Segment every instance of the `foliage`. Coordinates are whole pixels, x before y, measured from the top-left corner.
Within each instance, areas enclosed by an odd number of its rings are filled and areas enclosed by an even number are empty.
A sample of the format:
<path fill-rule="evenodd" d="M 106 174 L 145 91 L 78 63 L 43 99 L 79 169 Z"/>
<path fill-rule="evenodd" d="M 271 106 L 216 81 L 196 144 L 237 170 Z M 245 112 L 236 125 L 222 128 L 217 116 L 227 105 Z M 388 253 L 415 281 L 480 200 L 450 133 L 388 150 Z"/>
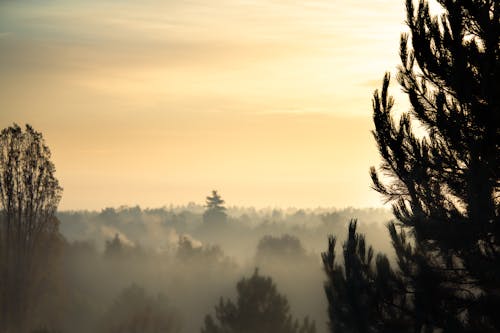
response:
<path fill-rule="evenodd" d="M 180 331 L 180 324 L 178 320 L 178 315 L 175 310 L 171 308 L 165 296 L 160 294 L 156 297 L 151 297 L 147 295 L 144 289 L 132 284 L 131 286 L 123 290 L 105 314 L 101 322 L 100 331 L 104 333 L 134 333 L 138 332 L 145 333 L 168 333 Z"/>
<path fill-rule="evenodd" d="M 275 258 L 282 260 L 282 259 L 297 260 L 304 259 L 306 256 L 306 252 L 302 245 L 300 241 L 297 237 L 286 234 L 281 235 L 283 236 L 277 237 L 271 235 L 267 235 L 260 239 L 257 248 L 257 252 L 256 256 L 258 261 L 269 260 Z"/>
<path fill-rule="evenodd" d="M 398 78 L 412 105 L 409 113 L 403 113 L 397 126 L 391 112 L 393 101 L 388 95 L 389 75 L 385 77 L 381 94 L 376 92 L 373 99 L 375 130 L 374 135 L 383 159 L 381 171 L 392 180 L 384 184 L 373 167 L 371 172 L 374 188 L 393 204 L 393 210 L 402 231 L 397 231 L 394 225 L 390 226 L 391 237 L 398 254 L 398 265 L 405 279 L 407 292 L 413 295 L 411 308 L 415 329 L 474 330 L 500 330 L 500 320 L 492 309 L 500 307 L 500 229 L 498 192 L 500 164 L 500 133 L 498 129 L 500 112 L 498 100 L 500 89 L 500 4 L 496 1 L 441 1 L 445 13 L 439 18 L 431 18 L 427 1 L 421 1 L 416 9 L 411 1 L 407 1 L 408 24 L 411 34 L 411 47 L 408 34 L 401 37 L 401 65 Z M 425 136 L 418 136 L 412 128 L 416 124 L 425 129 Z M 412 246 L 405 233 L 405 228 L 414 236 Z"/>
<path fill-rule="evenodd" d="M 206 196 L 206 209 L 203 215 L 203 220 L 205 223 L 216 224 L 226 223 L 227 219 L 226 208 L 223 206 L 225 202 L 221 197 L 216 190 L 212 190 L 212 196 Z"/>
<path fill-rule="evenodd" d="M 390 77 L 386 73 L 381 92 L 376 91 L 373 100 L 375 130 L 374 135 L 383 161 L 380 170 L 371 169 L 373 188 L 392 203 L 396 222 L 390 223 L 388 227 L 397 261 L 397 270 L 393 272 L 387 260 L 379 256 L 373 265 L 373 252 L 365 247 L 363 237 L 355 234 L 355 224 L 351 224 L 348 240 L 344 246 L 344 268 L 335 264 L 335 239 L 331 237 L 328 251 L 322 257 L 329 280 L 325 288 L 330 305 L 330 322 L 333 331 L 376 332 L 392 331 L 411 332 L 491 332 L 500 330 L 500 319 L 494 310 L 500 308 L 500 234 L 498 185 L 500 144 L 498 95 L 500 91 L 500 3 L 496 1 L 439 1 L 444 12 L 439 18 L 430 16 L 428 1 L 419 1 L 416 9 L 412 0 L 406 0 L 407 22 L 411 33 L 402 35 L 400 53 L 402 62 L 397 79 L 412 103 L 410 110 L 402 113 L 398 122 L 392 111 L 394 101 L 388 94 Z"/>
<path fill-rule="evenodd" d="M 122 243 L 120 239 L 119 234 L 115 234 L 114 238 L 111 240 L 106 240 L 104 254 L 107 257 L 116 257 L 114 258 L 121 256 L 123 253 L 123 249 L 124 245 Z"/>
<path fill-rule="evenodd" d="M 28 314 L 36 304 L 47 267 L 43 267 L 54 253 L 52 245 L 58 237 L 58 221 L 55 215 L 61 196 L 62 189 L 54 175 L 56 169 L 50 159 L 50 150 L 46 145 L 41 134 L 27 124 L 24 131 L 15 123 L 13 126 L 3 129 L 0 135 L 0 286 L 0 331 L 9 330 L 22 331 L 27 319 Z"/>
<path fill-rule="evenodd" d="M 192 239 L 184 235 L 179 237 L 179 242 L 176 255 L 177 259 L 186 264 L 191 264 L 196 262 L 201 265 L 233 264 L 230 259 L 226 257 L 220 246 L 216 245 L 210 245 L 194 244 Z"/>
<path fill-rule="evenodd" d="M 238 297 L 236 303 L 221 298 L 219 304 L 215 306 L 215 320 L 208 314 L 205 320 L 205 325 L 201 330 L 202 333 L 243 333 L 247 332 L 278 333 L 311 333 L 316 332 L 315 323 L 311 321 L 306 317 L 300 325 L 298 320 L 293 320 L 290 314 L 290 310 L 287 298 L 283 295 L 279 294 L 275 285 L 270 277 L 264 277 L 259 275 L 256 269 L 254 273 L 250 278 L 244 278 L 237 283 L 237 287 Z"/>
<path fill-rule="evenodd" d="M 330 325 L 332 332 L 404 332 L 407 324 L 408 319 L 399 309 L 406 304 L 406 300 L 394 292 L 400 285 L 398 277 L 391 269 L 388 258 L 384 255 L 380 254 L 375 255 L 373 248 L 367 245 L 364 236 L 356 232 L 357 220 L 351 220 L 347 238 L 343 245 L 343 265 L 337 263 L 335 250 L 336 238 L 330 235 L 328 250 L 322 254 L 324 269 L 328 279 L 325 283 L 325 291 L 329 305 L 328 312 L 331 320 Z"/>
<path fill-rule="evenodd" d="M 402 34 L 400 53 L 402 62 L 397 79 L 412 103 L 410 110 L 402 113 L 398 121 L 392 111 L 394 101 L 388 94 L 390 77 L 386 73 L 381 92 L 376 91 L 373 100 L 375 130 L 374 135 L 383 161 L 380 170 L 371 169 L 373 187 L 391 203 L 397 222 L 389 224 L 389 231 L 396 254 L 398 269 L 395 274 L 387 274 L 388 289 L 377 287 L 372 290 L 373 282 L 381 272 L 369 262 L 363 262 L 365 274 L 341 277 L 340 269 L 328 266 L 329 258 L 325 264 L 326 270 L 339 275 L 334 281 L 330 295 L 330 316 L 332 327 L 345 323 L 350 331 L 386 331 L 385 326 L 377 326 L 377 320 L 388 326 L 391 320 L 384 315 L 391 309 L 406 323 L 400 331 L 425 332 L 500 331 L 500 319 L 494 309 L 500 308 L 500 256 L 499 199 L 498 194 L 500 163 L 499 111 L 498 95 L 500 91 L 500 3 L 496 1 L 439 1 L 444 13 L 439 17 L 431 17 L 428 1 L 419 1 L 416 8 L 413 1 L 406 0 L 407 22 L 411 34 Z M 351 308 L 344 319 L 334 303 L 353 302 L 364 295 L 374 303 L 370 308 Z M 351 285 L 355 297 L 347 297 L 338 292 L 344 282 Z M 368 326 L 360 327 L 352 320 L 355 315 L 366 316 Z M 391 302 L 372 296 L 380 293 L 390 295 Z M 361 259 L 363 251 L 348 251 Z M 369 309 L 384 309 L 373 314 Z M 346 261 L 346 271 L 351 263 Z"/>

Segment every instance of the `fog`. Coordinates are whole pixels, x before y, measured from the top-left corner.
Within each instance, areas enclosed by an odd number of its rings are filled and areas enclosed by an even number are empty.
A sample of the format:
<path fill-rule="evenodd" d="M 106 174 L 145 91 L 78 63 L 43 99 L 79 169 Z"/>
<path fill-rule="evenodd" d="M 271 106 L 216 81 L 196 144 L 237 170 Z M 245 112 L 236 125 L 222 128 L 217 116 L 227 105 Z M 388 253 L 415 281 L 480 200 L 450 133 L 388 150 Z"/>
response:
<path fill-rule="evenodd" d="M 292 317 L 301 319 L 307 316 L 316 322 L 317 332 L 327 332 L 327 301 L 322 287 L 325 279 L 321 261 L 321 252 L 327 250 L 327 237 L 331 234 L 336 236 L 340 247 L 347 232 L 347 224 L 351 218 L 358 218 L 359 231 L 366 234 L 369 243 L 382 252 L 391 253 L 385 223 L 391 219 L 390 211 L 382 209 L 270 209 L 231 207 L 225 208 L 223 222 L 206 214 L 209 209 L 202 205 L 190 204 L 186 206 L 145 209 L 138 207 L 107 208 L 100 211 L 64 211 L 58 213 L 59 229 L 61 234 L 60 259 L 62 268 L 54 273 L 53 286 L 42 299 L 39 314 L 34 320 L 34 325 L 62 332 L 111 332 L 107 327 L 122 316 L 134 321 L 133 308 L 138 303 L 148 304 L 173 332 L 199 332 L 206 315 L 214 315 L 214 306 L 218 304 L 221 297 L 234 300 L 236 296 L 236 283 L 244 277 L 250 276 L 257 268 L 260 275 L 271 277 L 280 293 L 288 298 Z"/>

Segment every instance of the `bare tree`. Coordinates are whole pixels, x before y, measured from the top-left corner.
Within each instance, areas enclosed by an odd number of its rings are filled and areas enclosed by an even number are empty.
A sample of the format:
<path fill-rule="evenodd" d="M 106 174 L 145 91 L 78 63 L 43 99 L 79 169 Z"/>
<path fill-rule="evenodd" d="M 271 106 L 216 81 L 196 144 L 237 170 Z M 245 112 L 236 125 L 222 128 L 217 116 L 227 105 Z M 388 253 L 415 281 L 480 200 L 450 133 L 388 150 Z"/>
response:
<path fill-rule="evenodd" d="M 13 330 L 21 331 L 30 307 L 35 303 L 36 277 L 40 271 L 40 265 L 45 261 L 44 255 L 50 247 L 50 243 L 58 234 L 58 222 L 55 214 L 61 197 L 62 189 L 54 175 L 55 171 L 54 165 L 50 160 L 50 150 L 46 145 L 41 134 L 27 124 L 24 130 L 15 124 L 2 130 L 0 136 L 0 308 L 0 332 Z"/>

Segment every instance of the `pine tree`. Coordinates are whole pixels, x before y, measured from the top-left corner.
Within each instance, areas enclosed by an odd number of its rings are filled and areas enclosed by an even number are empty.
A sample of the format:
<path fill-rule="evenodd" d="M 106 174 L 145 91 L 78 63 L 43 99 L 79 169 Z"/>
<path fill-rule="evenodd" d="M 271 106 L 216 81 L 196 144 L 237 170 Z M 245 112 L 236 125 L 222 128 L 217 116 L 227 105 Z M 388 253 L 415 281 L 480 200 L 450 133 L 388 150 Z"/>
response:
<path fill-rule="evenodd" d="M 500 64 L 500 2 L 495 0 L 471 1 L 438 0 L 445 13 L 436 18 L 431 15 L 427 1 L 420 1 L 415 8 L 413 0 L 406 0 L 407 22 L 410 32 L 401 36 L 400 53 L 402 64 L 399 69 L 398 80 L 411 103 L 410 111 L 402 113 L 398 122 L 392 111 L 394 100 L 388 96 L 389 74 L 385 76 L 381 92 L 375 92 L 373 102 L 375 130 L 374 134 L 383 160 L 379 173 L 372 167 L 371 172 L 374 188 L 392 203 L 397 222 L 388 227 L 396 251 L 401 278 L 405 285 L 402 289 L 412 303 L 407 310 L 411 313 L 414 331 L 438 329 L 449 331 L 471 330 L 500 331 L 500 319 L 495 310 L 500 308 L 500 225 L 499 216 L 500 132 L 499 128 Z M 415 127 L 423 130 L 423 134 L 416 134 Z"/>
<path fill-rule="evenodd" d="M 212 196 L 206 196 L 206 209 L 203 215 L 203 220 L 205 223 L 216 224 L 225 223 L 227 219 L 226 209 L 224 206 L 225 202 L 216 190 L 212 190 Z"/>
<path fill-rule="evenodd" d="M 375 130 L 374 135 L 383 161 L 379 170 L 371 169 L 373 188 L 392 204 L 396 221 L 388 225 L 396 256 L 397 270 L 392 269 L 384 256 L 378 256 L 375 265 L 362 237 L 355 233 L 355 225 L 351 224 L 344 248 L 344 267 L 335 263 L 335 239 L 330 237 L 329 250 L 322 255 L 328 279 L 325 288 L 329 302 L 330 323 L 333 331 L 364 332 L 496 332 L 500 330 L 500 318 L 497 314 L 500 304 L 500 259 L 499 182 L 500 132 L 499 128 L 500 64 L 500 1 L 469 1 L 439 0 L 444 13 L 437 17 L 432 17 L 427 1 L 421 0 L 415 8 L 413 0 L 406 0 L 407 22 L 410 32 L 401 36 L 400 53 L 402 62 L 397 79 L 411 102 L 410 110 L 401 114 L 398 120 L 392 111 L 394 101 L 388 94 L 390 78 L 386 73 L 381 92 L 376 91 L 373 100 Z"/>
<path fill-rule="evenodd" d="M 380 332 L 404 332 L 408 326 L 409 319 L 401 309 L 406 305 L 404 297 L 400 297 L 398 276 L 391 269 L 388 258 L 384 255 L 375 253 L 372 247 L 367 245 L 364 235 L 356 233 L 357 221 L 352 219 L 349 225 L 347 238 L 342 247 L 342 263 L 337 263 L 335 249 L 336 237 L 330 236 L 328 250 L 321 255 L 327 279 L 324 286 L 329 306 L 328 312 L 330 320 L 330 327 L 332 332 L 350 332 L 357 333 Z"/>
<path fill-rule="evenodd" d="M 235 303 L 230 300 L 225 300 L 221 298 L 219 304 L 215 306 L 215 321 L 210 315 L 206 315 L 204 328 L 200 329 L 202 333 L 248 333 L 252 332 L 273 333 L 315 333 L 316 330 L 314 321 L 310 321 L 307 317 L 300 323 L 292 318 L 288 301 L 286 297 L 278 293 L 276 286 L 270 277 L 264 277 L 258 274 L 258 269 L 254 273 L 250 278 L 244 278 L 237 283 L 238 300 Z"/>

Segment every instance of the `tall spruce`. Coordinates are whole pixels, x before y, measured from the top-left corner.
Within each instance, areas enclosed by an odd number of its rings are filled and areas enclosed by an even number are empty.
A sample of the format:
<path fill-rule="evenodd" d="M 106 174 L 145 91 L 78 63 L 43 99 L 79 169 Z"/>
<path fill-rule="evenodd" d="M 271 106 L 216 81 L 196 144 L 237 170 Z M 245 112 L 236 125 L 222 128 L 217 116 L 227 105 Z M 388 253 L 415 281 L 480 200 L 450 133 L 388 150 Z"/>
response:
<path fill-rule="evenodd" d="M 389 227 L 408 297 L 412 300 L 412 313 L 414 330 L 442 328 L 446 331 L 473 330 L 500 330 L 500 319 L 495 313 L 500 306 L 500 224 L 499 217 L 500 131 L 499 127 L 500 65 L 500 1 L 438 1 L 444 12 L 438 16 L 431 15 L 427 1 L 421 1 L 415 6 L 414 1 L 406 0 L 407 24 L 411 33 L 402 35 L 400 46 L 401 67 L 397 78 L 403 90 L 409 97 L 411 108 L 397 120 L 392 111 L 393 99 L 388 96 L 389 74 L 385 76 L 381 93 L 376 90 L 373 100 L 375 136 L 383 161 L 379 172 L 371 168 L 373 188 L 383 195 L 392 205 L 397 222 Z M 424 133 L 416 134 L 415 127 L 422 129 Z"/>
<path fill-rule="evenodd" d="M 206 209 L 203 215 L 203 222 L 212 225 L 223 225 L 227 220 L 226 208 L 224 206 L 225 202 L 217 191 L 213 189 L 212 196 L 206 196 Z"/>

